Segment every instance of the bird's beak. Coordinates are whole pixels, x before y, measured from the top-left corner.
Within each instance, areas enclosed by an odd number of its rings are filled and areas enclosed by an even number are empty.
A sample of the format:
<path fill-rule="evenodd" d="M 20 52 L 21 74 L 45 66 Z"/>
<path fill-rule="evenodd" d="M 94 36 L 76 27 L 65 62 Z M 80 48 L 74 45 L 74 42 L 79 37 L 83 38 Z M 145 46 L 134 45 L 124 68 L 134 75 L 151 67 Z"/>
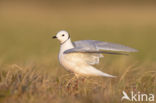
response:
<path fill-rule="evenodd" d="M 54 39 L 58 37 L 54 36 L 52 38 Z"/>

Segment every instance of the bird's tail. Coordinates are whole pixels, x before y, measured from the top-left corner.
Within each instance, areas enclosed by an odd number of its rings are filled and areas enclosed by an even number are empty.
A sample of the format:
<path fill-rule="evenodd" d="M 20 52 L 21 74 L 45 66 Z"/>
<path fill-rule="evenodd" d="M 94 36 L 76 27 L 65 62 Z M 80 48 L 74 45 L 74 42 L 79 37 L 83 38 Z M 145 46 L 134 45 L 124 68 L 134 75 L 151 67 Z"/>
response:
<path fill-rule="evenodd" d="M 114 78 L 117 77 L 103 72 L 102 72 L 101 76 Z"/>
<path fill-rule="evenodd" d="M 87 69 L 87 74 L 94 75 L 94 76 L 98 76 L 109 77 L 113 78 L 117 77 L 103 72 L 99 70 L 92 66 L 91 65 L 88 69 L 87 67 L 88 71 Z"/>

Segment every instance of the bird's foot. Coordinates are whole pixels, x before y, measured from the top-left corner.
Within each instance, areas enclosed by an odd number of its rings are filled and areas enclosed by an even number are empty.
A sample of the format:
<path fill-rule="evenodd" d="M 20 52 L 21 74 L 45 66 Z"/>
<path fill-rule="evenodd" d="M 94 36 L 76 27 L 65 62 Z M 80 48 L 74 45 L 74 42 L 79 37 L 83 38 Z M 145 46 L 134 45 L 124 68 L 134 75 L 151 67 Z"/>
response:
<path fill-rule="evenodd" d="M 71 79 L 67 81 L 69 82 L 67 82 L 65 87 L 67 88 L 68 94 L 73 95 L 71 94 L 76 95 L 78 90 L 79 82 L 78 78 L 75 76 Z"/>

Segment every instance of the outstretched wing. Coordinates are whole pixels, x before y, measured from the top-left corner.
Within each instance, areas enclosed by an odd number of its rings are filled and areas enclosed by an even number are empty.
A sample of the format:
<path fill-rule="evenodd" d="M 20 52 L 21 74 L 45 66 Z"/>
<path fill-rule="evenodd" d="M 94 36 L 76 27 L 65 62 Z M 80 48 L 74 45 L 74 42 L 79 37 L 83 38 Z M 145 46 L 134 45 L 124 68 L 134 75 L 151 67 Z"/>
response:
<path fill-rule="evenodd" d="M 79 41 L 73 42 L 74 48 L 66 50 L 67 51 L 64 51 L 65 54 L 74 53 L 80 53 L 84 55 L 85 55 L 86 62 L 93 65 L 94 64 L 98 64 L 99 62 L 99 58 L 103 57 L 102 54 L 102 53 L 105 54 L 111 54 L 124 55 L 128 55 L 128 52 L 137 52 L 137 50 L 129 47 L 118 44 L 116 44 L 105 42 L 93 40 L 83 40 Z"/>
<path fill-rule="evenodd" d="M 73 42 L 73 44 L 75 48 L 71 49 L 65 51 L 64 53 L 72 53 L 76 52 L 87 53 L 99 53 L 114 54 L 127 54 L 129 52 L 137 52 L 137 50 L 123 45 L 117 44 L 106 42 L 99 41 L 93 40 L 83 40 L 79 41 Z"/>

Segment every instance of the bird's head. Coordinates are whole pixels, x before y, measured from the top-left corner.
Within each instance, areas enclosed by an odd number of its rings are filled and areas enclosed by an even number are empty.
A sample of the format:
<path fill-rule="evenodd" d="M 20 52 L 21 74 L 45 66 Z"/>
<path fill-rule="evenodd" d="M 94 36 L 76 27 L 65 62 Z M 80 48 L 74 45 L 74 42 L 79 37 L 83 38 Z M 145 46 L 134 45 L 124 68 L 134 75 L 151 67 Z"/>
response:
<path fill-rule="evenodd" d="M 70 40 L 70 36 L 67 31 L 63 30 L 59 31 L 56 35 L 56 36 L 51 37 L 55 39 L 56 37 L 60 42 L 62 44 L 68 40 L 69 38 Z"/>

